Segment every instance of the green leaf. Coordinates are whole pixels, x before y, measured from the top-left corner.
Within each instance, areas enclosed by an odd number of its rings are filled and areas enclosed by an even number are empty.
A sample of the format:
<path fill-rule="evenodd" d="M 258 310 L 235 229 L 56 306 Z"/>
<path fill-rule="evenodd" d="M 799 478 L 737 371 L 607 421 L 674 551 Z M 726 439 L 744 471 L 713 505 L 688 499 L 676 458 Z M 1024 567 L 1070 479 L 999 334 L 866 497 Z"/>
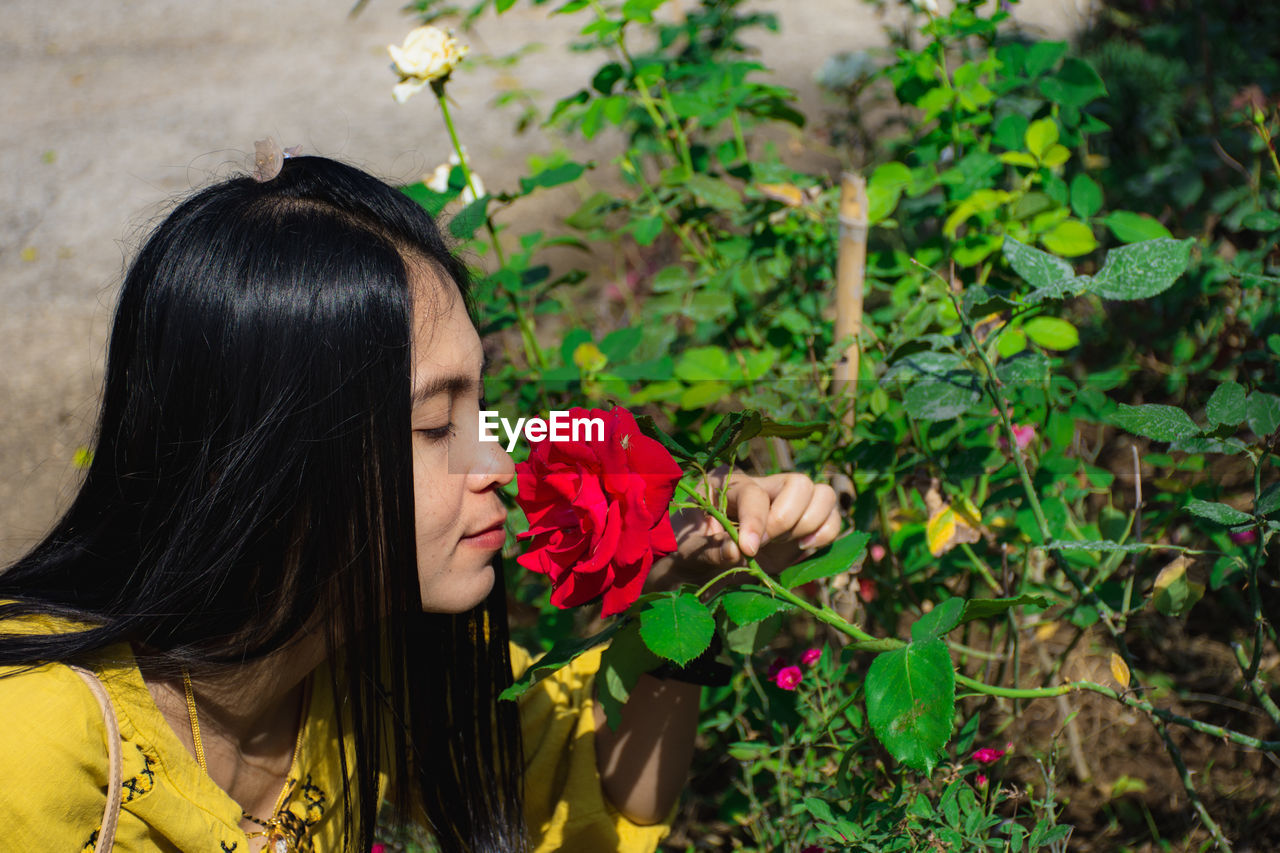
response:
<path fill-rule="evenodd" d="M 853 532 L 838 539 L 825 549 L 811 557 L 784 570 L 777 578 L 779 584 L 789 589 L 797 587 L 809 582 L 833 576 L 849 570 L 864 553 L 870 535 L 863 532 Z"/>
<path fill-rule="evenodd" d="M 744 655 L 750 655 L 767 648 L 782 627 L 782 616 L 777 615 L 755 622 L 730 628 L 723 633 L 725 644 L 732 652 Z"/>
<path fill-rule="evenodd" d="M 1267 487 L 1259 496 L 1255 509 L 1255 513 L 1260 516 L 1267 516 L 1277 511 L 1280 507 L 1280 482 L 1276 482 Z"/>
<path fill-rule="evenodd" d="M 1246 416 L 1249 427 L 1259 438 L 1265 438 L 1271 435 L 1280 425 L 1280 397 L 1266 393 L 1255 391 L 1248 396 L 1246 403 Z"/>
<path fill-rule="evenodd" d="M 1028 151 L 1038 160 L 1042 159 L 1052 146 L 1058 142 L 1059 134 L 1057 123 L 1051 118 L 1042 118 L 1030 123 L 1025 134 L 1025 144 Z"/>
<path fill-rule="evenodd" d="M 875 734 L 897 761 L 930 774 L 951 734 L 955 695 L 955 673 L 944 642 L 938 638 L 877 654 L 867 673 L 865 684 L 867 715 Z"/>
<path fill-rule="evenodd" d="M 1093 216 L 1101 209 L 1103 202 L 1102 190 L 1094 180 L 1081 172 L 1074 177 L 1070 185 L 1070 201 L 1072 209 L 1080 219 L 1087 219 Z"/>
<path fill-rule="evenodd" d="M 1118 300 L 1144 299 L 1167 290 L 1183 273 L 1189 261 L 1192 239 L 1178 240 L 1163 238 L 1131 244 L 1108 251 L 1102 268 L 1091 280 L 1088 290 L 1105 299 Z"/>
<path fill-rule="evenodd" d="M 660 665 L 660 661 L 645 645 L 640 637 L 638 624 L 633 620 L 620 620 L 617 624 L 623 624 L 623 628 L 619 631 L 601 657 L 600 667 L 596 679 L 596 698 L 605 714 L 607 723 L 615 731 L 621 722 L 622 709 L 640 676 Z"/>
<path fill-rule="evenodd" d="M 911 626 L 912 643 L 917 643 L 943 637 L 959 624 L 966 603 L 964 599 L 959 597 L 951 597 L 936 605 Z"/>
<path fill-rule="evenodd" d="M 1038 77 L 1053 67 L 1066 54 L 1068 47 L 1067 42 L 1057 41 L 1041 41 L 1033 44 L 1028 48 L 1026 58 L 1026 74 L 1030 79 Z"/>
<path fill-rule="evenodd" d="M 449 231 L 456 239 L 467 240 L 472 238 L 476 230 L 483 225 L 487 217 L 487 205 L 491 199 L 490 195 L 486 194 L 474 200 L 457 213 L 449 222 Z"/>
<path fill-rule="evenodd" d="M 741 197 L 735 189 L 722 180 L 700 173 L 690 176 L 684 183 L 699 200 L 709 206 L 720 210 L 741 211 L 744 207 Z"/>
<path fill-rule="evenodd" d="M 1172 406 L 1157 404 L 1148 404 L 1136 406 L 1121 403 L 1109 419 L 1110 423 L 1129 432 L 1158 441 L 1175 441 L 1201 436 L 1201 430 L 1183 410 Z"/>
<path fill-rule="evenodd" d="M 1003 246 L 1003 254 L 1014 270 L 1024 281 L 1036 288 L 1043 288 L 1065 279 L 1075 279 L 1075 272 L 1070 264 L 1053 255 L 1026 245 L 1006 235 Z"/>
<path fill-rule="evenodd" d="M 642 340 L 644 335 L 643 329 L 637 326 L 632 326 L 616 330 L 606 335 L 598 347 L 610 363 L 616 364 L 623 361 L 632 353 Z"/>
<path fill-rule="evenodd" d="M 681 666 L 695 659 L 709 647 L 715 630 L 715 619 L 697 597 L 689 593 L 672 593 L 653 600 L 640 614 L 640 635 L 646 645 L 652 652 Z"/>
<path fill-rule="evenodd" d="M 1092 101 L 1107 94 L 1106 88 L 1096 71 L 1084 60 L 1074 57 L 1066 57 L 1062 66 L 1055 74 L 1040 81 L 1039 88 L 1041 93 L 1051 101 L 1065 107 L 1083 107 Z"/>
<path fill-rule="evenodd" d="M 1226 504 L 1215 502 L 1209 502 L 1198 499 L 1191 499 L 1186 506 L 1186 509 L 1199 517 L 1207 519 L 1221 525 L 1228 526 L 1253 522 L 1253 517 Z"/>
<path fill-rule="evenodd" d="M 599 633 L 586 638 L 571 637 L 560 640 L 548 651 L 533 664 L 510 686 L 499 695 L 500 700 L 514 700 L 539 681 L 558 670 L 583 653 L 610 640 L 622 625 L 622 620 L 616 620 Z"/>
<path fill-rule="evenodd" d="M 659 428 L 651 415 L 636 415 L 637 425 L 643 434 L 658 441 L 674 456 L 678 459 L 688 461 L 695 458 L 693 452 Z"/>
<path fill-rule="evenodd" d="M 1076 328 L 1070 322 L 1055 317 L 1039 316 L 1031 319 L 1024 324 L 1023 329 L 1028 338 L 1042 347 L 1056 351 L 1063 351 L 1071 349 L 1079 344 L 1079 334 Z"/>
<path fill-rule="evenodd" d="M 682 353 L 675 367 L 675 376 L 687 382 L 729 379 L 733 377 L 733 369 L 728 355 L 723 348 L 714 346 L 692 348 Z"/>
<path fill-rule="evenodd" d="M 437 192 L 428 187 L 422 182 L 400 188 L 402 192 L 422 207 L 433 217 L 437 217 L 449 202 L 458 196 L 458 191 Z"/>
<path fill-rule="evenodd" d="M 1066 220 L 1040 236 L 1042 244 L 1053 253 L 1067 257 L 1075 257 L 1089 253 L 1097 247 L 1097 241 L 1091 229 L 1079 220 Z"/>
<path fill-rule="evenodd" d="M 545 169 L 530 177 L 520 177 L 520 185 L 522 194 L 528 194 L 540 187 L 552 187 L 577 180 L 583 173 L 586 168 L 584 164 L 573 162 L 567 162 Z"/>
<path fill-rule="evenodd" d="M 1206 405 L 1206 415 L 1211 422 L 1229 426 L 1237 426 L 1246 419 L 1246 393 L 1244 387 L 1232 380 L 1219 385 L 1210 397 Z"/>
<path fill-rule="evenodd" d="M 643 217 L 632 220 L 628 227 L 637 243 L 642 246 L 651 245 L 663 229 L 664 223 L 660 217 L 655 216 L 651 217 Z"/>
<path fill-rule="evenodd" d="M 703 455 L 703 467 L 712 468 L 719 459 L 732 460 L 739 445 L 750 440 L 759 434 L 762 424 L 762 417 L 756 409 L 747 411 L 727 413 L 720 418 Z M 716 396 L 722 397 L 723 393 Z"/>
<path fill-rule="evenodd" d="M 1043 354 L 1036 352 L 1024 352 L 1016 357 L 1003 359 L 996 369 L 996 376 L 1006 385 L 1030 384 L 1038 386 L 1042 385 L 1048 380 L 1050 373 L 1050 362 Z"/>
<path fill-rule="evenodd" d="M 867 184 L 868 210 L 868 223 L 874 224 L 883 220 L 890 216 L 896 208 L 903 192 L 911 180 L 911 173 L 908 167 L 898 162 L 890 162 L 879 165 L 873 173 Z"/>
<path fill-rule="evenodd" d="M 720 598 L 720 604 L 730 621 L 739 626 L 749 625 L 763 620 L 777 613 L 792 609 L 792 605 L 765 592 L 750 590 L 738 590 L 725 593 Z"/>
<path fill-rule="evenodd" d="M 1106 216 L 1102 221 L 1112 232 L 1117 239 L 1125 243 L 1132 243 L 1161 238 L 1172 238 L 1171 234 L 1165 226 L 1150 216 L 1127 211 L 1114 211 Z"/>
<path fill-rule="evenodd" d="M 963 613 L 958 624 L 988 618 L 1003 613 L 1015 606 L 1030 605 L 1045 609 L 1052 605 L 1050 601 L 1042 595 L 1025 593 L 1018 596 L 990 599 L 973 599 L 965 602 Z"/>

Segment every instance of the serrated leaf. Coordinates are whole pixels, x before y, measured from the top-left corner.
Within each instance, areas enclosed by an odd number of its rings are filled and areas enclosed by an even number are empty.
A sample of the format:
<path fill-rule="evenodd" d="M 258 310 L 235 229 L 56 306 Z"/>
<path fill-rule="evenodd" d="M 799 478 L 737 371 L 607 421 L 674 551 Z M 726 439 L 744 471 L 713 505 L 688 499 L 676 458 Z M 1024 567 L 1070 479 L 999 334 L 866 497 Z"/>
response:
<path fill-rule="evenodd" d="M 1092 279 L 1089 290 L 1102 298 L 1116 300 L 1131 300 L 1148 298 L 1167 290 L 1184 272 L 1189 261 L 1191 240 L 1177 240 L 1161 238 L 1132 244 L 1114 249 L 1108 252 L 1102 268 Z"/>
<path fill-rule="evenodd" d="M 866 532 L 853 532 L 842 537 L 817 554 L 784 570 L 777 579 L 780 584 L 788 589 L 800 586 L 811 581 L 834 576 L 850 569 L 863 554 L 870 537 Z"/>
<path fill-rule="evenodd" d="M 775 614 L 792 608 L 792 605 L 769 594 L 750 590 L 737 590 L 723 594 L 720 598 L 720 604 L 729 620 L 738 626 L 749 625 L 767 618 Z"/>
<path fill-rule="evenodd" d="M 669 435 L 663 430 L 659 428 L 651 415 L 637 415 L 635 418 L 638 426 L 643 434 L 658 441 L 675 457 L 686 461 L 694 459 L 694 453 Z"/>
<path fill-rule="evenodd" d="M 1221 384 L 1215 389 L 1206 404 L 1206 416 L 1213 423 L 1231 426 L 1237 426 L 1246 419 L 1246 393 L 1244 387 L 1235 382 L 1230 381 Z"/>
<path fill-rule="evenodd" d="M 1110 423 L 1129 432 L 1158 441 L 1176 441 L 1201 436 L 1201 430 L 1181 408 L 1158 404 L 1148 404 L 1137 406 L 1121 403 L 1109 419 Z"/>
<path fill-rule="evenodd" d="M 1019 596 L 990 599 L 973 599 L 965 602 L 964 609 L 958 624 L 986 618 L 1003 613 L 1015 606 L 1030 605 L 1046 609 L 1050 606 L 1050 601 L 1042 595 L 1025 593 Z"/>
<path fill-rule="evenodd" d="M 1029 339 L 1044 348 L 1056 351 L 1064 351 L 1079 345 L 1079 334 L 1074 325 L 1067 321 L 1056 317 L 1039 316 L 1027 321 L 1023 326 L 1023 330 Z"/>
<path fill-rule="evenodd" d="M 715 620 L 706 607 L 696 596 L 688 593 L 676 593 L 653 600 L 640 614 L 640 635 L 647 647 L 657 655 L 682 666 L 702 654 L 709 646 L 715 631 Z"/>
<path fill-rule="evenodd" d="M 622 709 L 640 676 L 658 666 L 661 662 L 645 645 L 640 637 L 637 623 L 632 620 L 615 623 L 623 625 L 601 657 L 600 666 L 596 679 L 596 698 L 605 714 L 607 723 L 611 729 L 617 730 L 621 722 Z"/>
<path fill-rule="evenodd" d="M 1023 352 L 1015 357 L 1003 359 L 996 368 L 996 376 L 1006 385 L 1030 384 L 1039 386 L 1048 380 L 1050 373 L 1049 359 L 1039 352 Z"/>
<path fill-rule="evenodd" d="M 610 640 L 617 632 L 623 624 L 621 620 L 616 620 L 598 633 L 586 638 L 569 637 L 555 643 L 552 648 L 535 662 L 510 686 L 499 695 L 500 700 L 514 700 L 539 681 L 558 670 L 583 653 Z"/>
<path fill-rule="evenodd" d="M 1255 509 L 1256 514 L 1262 516 L 1267 516 L 1273 513 L 1280 508 L 1280 481 L 1272 484 L 1262 491 L 1258 499 Z"/>
<path fill-rule="evenodd" d="M 1026 245 L 1006 235 L 1003 246 L 1003 254 L 1018 275 L 1029 284 L 1036 288 L 1043 288 L 1065 279 L 1069 280 L 1075 277 L 1074 269 L 1069 263 L 1053 255 Z"/>
<path fill-rule="evenodd" d="M 930 774 L 951 734 L 955 695 L 955 673 L 946 646 L 942 640 L 936 638 L 877 655 L 867 673 L 865 684 L 867 715 L 876 736 L 897 761 Z"/>
<path fill-rule="evenodd" d="M 1280 397 L 1266 393 L 1255 391 L 1249 394 L 1246 403 L 1246 419 L 1251 430 L 1260 438 L 1265 438 L 1271 435 L 1280 425 Z"/>
<path fill-rule="evenodd" d="M 1204 585 L 1189 581 L 1185 571 L 1192 562 L 1185 556 L 1179 555 L 1160 571 L 1154 583 L 1152 601 L 1157 610 L 1167 616 L 1179 617 L 1185 615 L 1204 594 Z"/>
<path fill-rule="evenodd" d="M 519 182 L 522 194 L 528 194 L 541 187 L 552 187 L 571 182 L 578 179 L 586 169 L 585 165 L 577 162 L 567 162 L 545 169 L 530 177 L 522 177 Z"/>
<path fill-rule="evenodd" d="M 1209 502 L 1198 499 L 1192 499 L 1186 506 L 1187 510 L 1200 517 L 1225 526 L 1249 523 L 1253 521 L 1253 516 L 1222 503 Z"/>
<path fill-rule="evenodd" d="M 486 194 L 476 199 L 467 205 L 452 218 L 449 223 L 449 232 L 456 238 L 462 240 L 471 239 L 477 229 L 483 225 L 487 216 L 487 205 L 492 197 Z"/>
<path fill-rule="evenodd" d="M 741 211 L 744 206 L 740 195 L 735 189 L 722 180 L 700 173 L 696 173 L 688 178 L 685 184 L 698 199 L 707 205 L 720 210 Z"/>
<path fill-rule="evenodd" d="M 931 639 L 943 637 L 959 624 L 966 604 L 965 599 L 958 597 L 951 597 L 936 605 L 911 626 L 912 642 L 923 642 Z"/>

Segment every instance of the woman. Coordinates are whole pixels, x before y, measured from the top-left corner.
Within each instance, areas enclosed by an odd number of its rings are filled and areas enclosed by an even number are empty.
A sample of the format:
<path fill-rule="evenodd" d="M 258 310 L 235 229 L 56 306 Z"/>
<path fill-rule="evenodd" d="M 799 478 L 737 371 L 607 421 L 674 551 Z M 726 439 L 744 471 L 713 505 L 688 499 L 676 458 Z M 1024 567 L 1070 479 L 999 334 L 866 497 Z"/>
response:
<path fill-rule="evenodd" d="M 7 788 L 0 850 L 95 849 L 112 789 L 110 749 L 120 746 L 122 802 L 115 832 L 115 850 L 368 850 L 381 798 L 428 827 L 445 850 L 524 850 L 531 844 L 588 850 L 574 838 L 649 850 L 683 782 L 696 714 L 697 686 L 645 677 L 629 703 L 622 728 L 583 742 L 583 725 L 562 726 L 567 742 L 548 745 L 546 721 L 565 717 L 596 727 L 588 672 L 572 668 L 525 702 L 525 711 L 495 697 L 512 680 L 504 592 L 493 567 L 505 513 L 496 493 L 514 474 L 506 452 L 459 425 L 476 424 L 483 352 L 466 308 L 467 270 L 449 252 L 431 218 L 401 193 L 358 170 L 323 158 L 293 157 L 276 176 L 234 178 L 200 191 L 179 206 L 149 237 L 124 280 L 109 346 L 103 403 L 92 463 L 72 505 L 41 544 L 0 576 L 0 774 Z M 824 544 L 838 532 L 834 496 L 799 475 L 738 481 L 731 498 L 748 544 L 769 532 L 780 551 Z M 715 566 L 741 557 L 710 525 L 686 517 L 684 553 L 711 552 Z M 522 749 L 521 718 L 541 708 L 536 747 Z M 525 814 L 525 781 L 539 804 Z"/>

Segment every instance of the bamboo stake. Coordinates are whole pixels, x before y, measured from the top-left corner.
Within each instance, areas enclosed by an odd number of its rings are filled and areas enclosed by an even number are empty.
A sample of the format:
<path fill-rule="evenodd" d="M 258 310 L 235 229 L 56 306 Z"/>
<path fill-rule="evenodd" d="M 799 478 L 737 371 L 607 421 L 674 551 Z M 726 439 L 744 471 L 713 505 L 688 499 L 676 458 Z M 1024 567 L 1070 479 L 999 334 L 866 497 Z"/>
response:
<path fill-rule="evenodd" d="M 839 216 L 839 242 L 838 246 L 835 339 L 839 341 L 852 336 L 853 340 L 846 349 L 843 358 L 835 367 L 834 377 L 838 389 L 849 395 L 849 404 L 844 420 L 847 427 L 852 428 L 855 417 L 855 406 L 860 351 L 859 340 L 861 328 L 868 225 L 867 212 L 868 207 L 865 178 L 853 172 L 843 172 Z"/>

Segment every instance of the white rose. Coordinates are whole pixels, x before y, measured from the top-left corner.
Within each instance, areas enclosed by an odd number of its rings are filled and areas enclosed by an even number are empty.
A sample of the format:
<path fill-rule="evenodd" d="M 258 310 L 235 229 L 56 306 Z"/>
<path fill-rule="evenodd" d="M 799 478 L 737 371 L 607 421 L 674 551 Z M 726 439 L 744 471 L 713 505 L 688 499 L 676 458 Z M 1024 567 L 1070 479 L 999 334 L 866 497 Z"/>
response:
<path fill-rule="evenodd" d="M 449 156 L 449 162 L 438 166 L 430 176 L 424 176 L 424 183 L 430 189 L 439 193 L 448 192 L 448 183 L 453 166 L 459 165 L 460 161 L 456 151 Z M 485 188 L 480 175 L 472 171 L 471 176 L 471 183 L 477 192 L 473 193 L 471 187 L 465 187 L 459 195 L 462 204 L 468 204 L 478 196 L 485 196 Z"/>
<path fill-rule="evenodd" d="M 393 95 L 397 101 L 402 103 L 430 82 L 448 76 L 470 49 L 450 34 L 433 26 L 423 26 L 410 32 L 401 46 L 389 45 L 388 51 L 393 61 L 392 69 L 402 78 L 393 90 Z"/>

